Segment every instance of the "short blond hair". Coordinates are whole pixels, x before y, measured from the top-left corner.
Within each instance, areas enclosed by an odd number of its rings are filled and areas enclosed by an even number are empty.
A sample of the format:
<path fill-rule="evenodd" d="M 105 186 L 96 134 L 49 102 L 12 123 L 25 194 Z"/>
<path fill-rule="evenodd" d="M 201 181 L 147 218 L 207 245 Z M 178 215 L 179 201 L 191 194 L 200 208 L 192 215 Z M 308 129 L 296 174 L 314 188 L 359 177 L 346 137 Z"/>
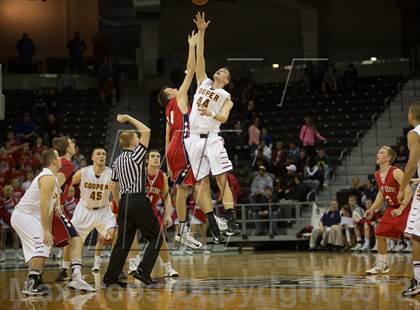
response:
<path fill-rule="evenodd" d="M 388 154 L 391 158 L 389 162 L 390 162 L 391 165 L 395 160 L 397 156 L 396 151 L 392 148 L 388 146 L 382 146 L 383 149 L 386 149 Z"/>
<path fill-rule="evenodd" d="M 119 143 L 121 148 L 126 148 L 130 147 L 131 143 L 131 139 L 133 138 L 135 134 L 138 134 L 138 132 L 131 130 L 126 130 L 121 133 L 119 137 Z"/>

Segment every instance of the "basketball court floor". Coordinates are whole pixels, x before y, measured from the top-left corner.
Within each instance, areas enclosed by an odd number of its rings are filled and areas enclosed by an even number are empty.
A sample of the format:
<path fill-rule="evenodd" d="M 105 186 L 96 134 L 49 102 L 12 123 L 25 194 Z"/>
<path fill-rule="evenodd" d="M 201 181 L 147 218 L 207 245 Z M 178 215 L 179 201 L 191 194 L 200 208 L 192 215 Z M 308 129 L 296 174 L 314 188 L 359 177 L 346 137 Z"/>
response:
<path fill-rule="evenodd" d="M 182 275 L 177 279 L 162 278 L 163 268 L 158 263 L 152 275 L 160 281 L 156 288 L 146 288 L 136 280 L 128 279 L 129 287 L 125 289 L 119 288 L 102 288 L 95 293 L 85 294 L 67 290 L 64 285 L 54 283 L 58 262 L 50 260 L 43 276 L 44 280 L 52 289 L 52 294 L 44 297 L 26 297 L 21 295 L 20 291 L 27 274 L 24 264 L 15 265 L 11 260 L 2 265 L 3 269 L 0 273 L 0 309 L 139 309 L 285 309 L 390 309 L 420 309 L 420 296 L 413 298 L 402 298 L 401 293 L 410 277 L 411 267 L 410 254 L 390 254 L 390 274 L 378 276 L 365 276 L 363 272 L 375 263 L 375 254 L 364 254 L 324 252 L 270 252 L 258 253 L 250 251 L 217 253 L 207 256 L 200 254 L 172 257 L 174 268 Z M 96 274 L 91 274 L 92 259 L 85 259 L 86 266 L 84 270 L 87 281 L 99 287 L 106 265 Z"/>

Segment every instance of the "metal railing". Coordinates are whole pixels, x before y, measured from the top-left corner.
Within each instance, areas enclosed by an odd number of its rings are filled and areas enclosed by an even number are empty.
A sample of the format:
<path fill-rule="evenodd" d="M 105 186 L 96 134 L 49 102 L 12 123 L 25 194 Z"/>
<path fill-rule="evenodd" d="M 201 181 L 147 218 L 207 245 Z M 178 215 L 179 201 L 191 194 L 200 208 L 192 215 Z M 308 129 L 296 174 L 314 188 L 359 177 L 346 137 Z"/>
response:
<path fill-rule="evenodd" d="M 310 225 L 312 221 L 313 208 L 324 209 L 328 208 L 330 202 L 320 201 L 313 201 L 301 202 L 287 200 L 276 203 L 252 203 L 236 204 L 234 209 L 238 210 L 236 220 L 240 227 L 242 240 L 246 240 L 252 231 L 255 230 L 258 224 L 265 225 L 265 229 L 268 231 L 267 236 L 272 236 L 277 228 L 277 223 L 293 223 L 299 225 Z M 258 215 L 254 215 L 259 211 L 268 211 L 266 217 L 260 219 Z M 310 209 L 311 215 L 309 216 L 303 216 L 301 211 L 305 208 Z M 280 217 L 280 213 L 286 209 L 290 213 L 290 217 Z M 223 209 L 223 205 L 215 205 L 215 213 L 218 214 Z"/>

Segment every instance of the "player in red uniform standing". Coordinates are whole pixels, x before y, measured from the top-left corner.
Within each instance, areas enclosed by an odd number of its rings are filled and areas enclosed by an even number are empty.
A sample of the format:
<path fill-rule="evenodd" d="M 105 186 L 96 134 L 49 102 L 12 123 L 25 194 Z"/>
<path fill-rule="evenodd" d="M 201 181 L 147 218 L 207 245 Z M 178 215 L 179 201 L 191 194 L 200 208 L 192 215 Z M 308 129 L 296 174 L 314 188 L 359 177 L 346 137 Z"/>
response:
<path fill-rule="evenodd" d="M 203 245 L 194 238 L 189 227 L 186 224 L 186 212 L 187 214 L 186 202 L 188 195 L 188 187 L 195 185 L 195 179 L 185 150 L 184 141 L 189 136 L 189 115 L 191 108 L 188 102 L 188 91 L 194 76 L 195 70 L 195 47 L 199 36 L 193 32 L 188 38 L 189 50 L 186 75 L 182 84 L 179 90 L 175 88 L 163 87 L 159 94 L 158 99 L 159 103 L 166 106 L 166 140 L 165 145 L 168 168 L 168 173 L 171 178 L 177 187 L 175 204 L 180 226 L 179 234 L 174 237 L 177 241 L 184 244 L 193 249 L 198 249 Z"/>
<path fill-rule="evenodd" d="M 405 229 L 410 208 L 412 194 L 411 189 L 408 185 L 405 190 L 405 197 L 401 204 L 398 202 L 397 197 L 403 177 L 403 171 L 392 165 L 396 157 L 396 152 L 391 148 L 383 145 L 377 153 L 376 162 L 379 166 L 379 170 L 375 174 L 375 180 L 379 190 L 373 205 L 367 210 L 365 215 L 368 219 L 374 212 L 380 210 L 386 203 L 386 209 L 383 215 L 375 229 L 375 233 L 378 251 L 378 258 L 376 266 L 365 272 L 370 275 L 388 273 L 389 269 L 387 261 L 387 238 L 399 240 Z"/>
<path fill-rule="evenodd" d="M 163 171 L 159 169 L 161 162 L 161 157 L 158 150 L 150 150 L 148 155 L 147 166 L 146 185 L 147 197 L 149 197 L 153 211 L 159 222 L 162 232 L 163 230 L 163 224 L 167 227 L 172 226 L 172 205 L 171 198 L 169 194 L 168 178 Z M 159 255 L 162 259 L 165 270 L 165 277 L 178 277 L 179 275 L 177 271 L 172 266 L 169 253 L 169 248 L 164 234 L 162 234 L 163 240 Z M 137 245 L 135 245 L 129 255 L 129 274 L 131 274 L 137 270 L 139 262 L 135 257 L 136 253 L 135 252 Z M 162 215 L 157 208 L 158 200 L 163 200 L 165 207 L 164 215 Z M 136 237 L 133 243 L 137 242 Z"/>

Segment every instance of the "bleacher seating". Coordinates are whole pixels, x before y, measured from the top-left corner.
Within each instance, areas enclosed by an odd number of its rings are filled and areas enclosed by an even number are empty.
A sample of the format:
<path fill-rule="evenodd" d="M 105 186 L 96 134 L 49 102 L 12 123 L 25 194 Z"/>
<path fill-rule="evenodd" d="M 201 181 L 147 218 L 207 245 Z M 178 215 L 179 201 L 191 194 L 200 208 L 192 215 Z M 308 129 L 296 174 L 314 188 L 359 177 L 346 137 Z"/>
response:
<path fill-rule="evenodd" d="M 94 146 L 103 146 L 105 141 L 110 106 L 106 106 L 100 99 L 96 89 L 88 89 L 86 90 L 74 90 L 72 94 L 66 97 L 60 95 L 57 99 L 61 109 L 58 119 L 63 133 L 68 134 L 76 139 L 78 145 L 82 153 L 88 154 Z M 32 106 L 37 97 L 37 90 L 4 90 L 6 101 L 6 119 L 0 122 L 0 131 L 3 137 L 8 130 L 14 130 L 14 126 L 22 117 L 25 112 L 32 112 Z"/>

